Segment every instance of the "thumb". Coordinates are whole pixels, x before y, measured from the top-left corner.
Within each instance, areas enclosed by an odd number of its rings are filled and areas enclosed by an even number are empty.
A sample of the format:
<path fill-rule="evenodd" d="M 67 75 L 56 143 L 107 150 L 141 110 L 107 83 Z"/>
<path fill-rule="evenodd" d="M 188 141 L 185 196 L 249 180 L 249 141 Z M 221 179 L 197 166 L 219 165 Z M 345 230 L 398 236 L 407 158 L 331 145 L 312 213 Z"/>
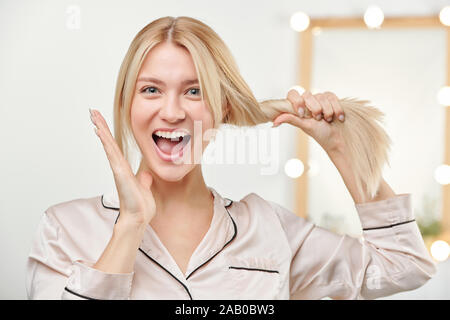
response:
<path fill-rule="evenodd" d="M 311 119 L 304 118 L 300 118 L 300 117 L 290 113 L 282 113 L 282 114 L 276 117 L 273 122 L 273 127 L 276 127 L 283 123 L 288 123 L 297 127 L 305 131 L 309 131 L 311 127 Z"/>

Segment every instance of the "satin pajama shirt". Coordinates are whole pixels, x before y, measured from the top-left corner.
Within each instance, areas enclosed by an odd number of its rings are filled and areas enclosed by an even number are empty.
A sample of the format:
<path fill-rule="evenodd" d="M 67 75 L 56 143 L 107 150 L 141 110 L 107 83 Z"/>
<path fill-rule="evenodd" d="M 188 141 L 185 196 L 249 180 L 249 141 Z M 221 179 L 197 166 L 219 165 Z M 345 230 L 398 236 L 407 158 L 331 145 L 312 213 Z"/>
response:
<path fill-rule="evenodd" d="M 236 202 L 223 197 L 213 187 L 208 187 L 214 196 L 214 212 L 209 229 L 191 257 L 184 275 L 151 226 L 147 225 L 136 259 L 133 273 L 122 274 L 106 273 L 92 268 L 109 242 L 119 211 L 119 201 L 116 193 L 106 193 L 100 196 L 61 203 L 49 207 L 42 216 L 28 257 L 26 286 L 29 299 L 319 299 L 327 297 L 334 299 L 370 299 L 416 288 L 424 284 L 435 272 L 435 265 L 426 248 L 413 216 L 411 194 L 402 194 L 385 200 L 355 205 L 364 232 L 361 238 L 340 235 L 315 225 L 274 202 L 266 200 L 253 192 Z"/>

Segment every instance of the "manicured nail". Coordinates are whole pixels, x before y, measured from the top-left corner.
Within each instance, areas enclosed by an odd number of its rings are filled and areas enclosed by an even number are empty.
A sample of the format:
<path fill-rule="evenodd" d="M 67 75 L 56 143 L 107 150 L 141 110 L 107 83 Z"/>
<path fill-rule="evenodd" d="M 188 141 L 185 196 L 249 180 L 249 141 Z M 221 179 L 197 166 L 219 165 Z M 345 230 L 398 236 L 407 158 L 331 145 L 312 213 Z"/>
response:
<path fill-rule="evenodd" d="M 344 115 L 341 114 L 339 117 L 339 119 L 342 123 L 344 120 Z"/>
<path fill-rule="evenodd" d="M 315 119 L 319 121 L 322 119 L 322 114 L 318 114 L 320 115 L 317 115 Z"/>
<path fill-rule="evenodd" d="M 298 112 L 300 117 L 303 118 L 304 116 L 304 109 L 302 108 L 298 108 Z"/>
<path fill-rule="evenodd" d="M 90 113 L 90 118 L 91 122 L 95 125 L 94 116 L 91 109 L 89 109 Z"/>

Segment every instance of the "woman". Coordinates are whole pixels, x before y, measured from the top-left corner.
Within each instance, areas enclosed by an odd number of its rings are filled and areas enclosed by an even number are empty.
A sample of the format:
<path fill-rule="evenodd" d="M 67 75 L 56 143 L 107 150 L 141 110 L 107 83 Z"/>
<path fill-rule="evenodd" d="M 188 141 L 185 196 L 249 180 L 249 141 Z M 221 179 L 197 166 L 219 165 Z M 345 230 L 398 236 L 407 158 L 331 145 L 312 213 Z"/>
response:
<path fill-rule="evenodd" d="M 214 31 L 200 21 L 186 17 L 166 17 L 154 21 L 139 32 L 133 41 L 121 67 L 117 84 L 115 102 L 115 139 L 111 133 L 105 120 L 97 110 L 91 110 L 91 119 L 108 158 L 115 179 L 117 194 L 105 194 L 94 198 L 73 200 L 50 207 L 43 216 L 28 261 L 27 293 L 31 299 L 316 299 L 326 297 L 337 299 L 374 298 L 416 288 L 424 284 L 435 273 L 435 266 L 426 249 L 412 214 L 410 194 L 396 195 L 383 179 L 379 184 L 374 197 L 368 189 L 362 196 L 352 171 L 348 140 L 343 133 L 344 120 L 341 116 L 352 108 L 344 108 L 333 93 L 313 95 L 308 92 L 301 95 L 295 90 L 288 91 L 288 106 L 280 101 L 259 104 L 242 78 L 226 46 Z M 277 125 L 287 122 L 304 130 L 322 146 L 338 169 L 354 200 L 364 231 L 364 240 L 335 234 L 298 217 L 286 209 L 253 193 L 236 202 L 222 197 L 217 191 L 204 183 L 199 160 L 210 139 L 204 138 L 221 124 L 252 125 L 272 120 Z M 133 174 L 128 161 L 130 143 L 135 143 L 143 156 L 137 173 Z M 312 116 L 302 118 L 297 109 Z"/>

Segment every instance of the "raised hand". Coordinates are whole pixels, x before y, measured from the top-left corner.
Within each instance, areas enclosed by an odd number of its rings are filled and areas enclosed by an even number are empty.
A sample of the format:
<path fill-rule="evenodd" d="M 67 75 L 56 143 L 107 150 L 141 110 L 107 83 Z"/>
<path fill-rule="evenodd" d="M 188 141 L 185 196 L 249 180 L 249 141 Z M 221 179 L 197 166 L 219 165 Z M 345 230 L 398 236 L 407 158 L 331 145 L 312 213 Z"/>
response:
<path fill-rule="evenodd" d="M 135 224 L 142 226 L 148 224 L 154 216 L 156 212 L 156 207 L 154 198 L 150 188 L 153 180 L 151 174 L 147 172 L 141 172 L 135 177 L 128 162 L 124 157 L 109 129 L 107 123 L 99 111 L 90 109 L 91 120 L 96 127 L 94 129 L 96 134 L 100 139 L 113 172 L 115 183 L 118 193 L 120 204 L 120 214 L 118 222 Z"/>
<path fill-rule="evenodd" d="M 293 108 L 298 115 L 290 113 L 282 113 L 273 120 L 274 128 L 283 123 L 288 123 L 298 127 L 317 141 L 327 153 L 337 149 L 341 148 L 344 143 L 339 126 L 344 126 L 344 112 L 335 94 L 330 92 L 312 95 L 309 91 L 305 91 L 301 96 L 297 90 L 292 89 L 288 93 L 287 100 L 291 102 Z"/>

